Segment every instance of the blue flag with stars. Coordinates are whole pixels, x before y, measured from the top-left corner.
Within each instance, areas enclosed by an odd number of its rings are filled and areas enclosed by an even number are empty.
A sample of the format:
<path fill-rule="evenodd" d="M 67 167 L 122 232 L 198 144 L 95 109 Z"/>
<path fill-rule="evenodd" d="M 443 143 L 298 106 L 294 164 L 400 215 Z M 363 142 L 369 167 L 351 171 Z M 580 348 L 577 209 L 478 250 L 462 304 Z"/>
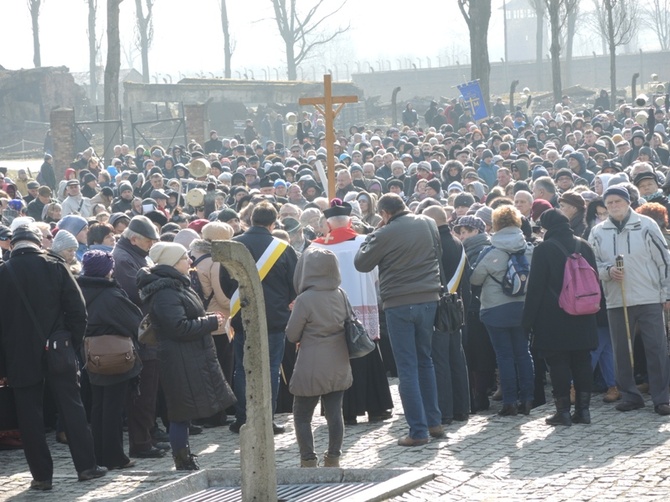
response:
<path fill-rule="evenodd" d="M 464 105 L 469 109 L 470 113 L 474 120 L 480 120 L 488 117 L 487 107 L 482 94 L 479 81 L 478 80 L 465 83 L 457 86 L 462 96 Z"/>

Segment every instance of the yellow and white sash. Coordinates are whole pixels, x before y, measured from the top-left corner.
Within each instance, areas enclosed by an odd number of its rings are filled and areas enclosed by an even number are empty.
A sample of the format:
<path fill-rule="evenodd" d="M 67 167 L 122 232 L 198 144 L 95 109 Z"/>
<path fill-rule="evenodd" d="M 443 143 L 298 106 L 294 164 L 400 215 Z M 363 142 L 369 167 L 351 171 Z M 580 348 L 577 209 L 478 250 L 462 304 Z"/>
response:
<path fill-rule="evenodd" d="M 450 293 L 454 293 L 457 291 L 465 269 L 466 259 L 466 254 L 463 247 L 462 252 L 460 260 L 457 268 L 455 273 L 451 279 L 446 286 L 447 291 Z"/>
<path fill-rule="evenodd" d="M 274 237 L 273 240 L 256 263 L 256 267 L 262 282 L 277 261 L 288 247 L 289 243 Z M 233 294 L 230 301 L 230 318 L 234 317 L 240 310 L 239 288 Z"/>

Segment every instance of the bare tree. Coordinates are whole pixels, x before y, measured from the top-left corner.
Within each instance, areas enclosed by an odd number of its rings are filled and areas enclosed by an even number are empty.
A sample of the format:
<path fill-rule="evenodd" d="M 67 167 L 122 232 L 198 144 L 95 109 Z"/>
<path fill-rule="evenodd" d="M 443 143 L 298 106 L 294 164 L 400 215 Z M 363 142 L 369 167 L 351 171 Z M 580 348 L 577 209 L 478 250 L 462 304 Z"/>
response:
<path fill-rule="evenodd" d="M 105 80 L 104 95 L 105 99 L 104 108 L 104 116 L 105 120 L 113 120 L 119 118 L 119 85 L 120 63 L 121 50 L 119 22 L 120 14 L 120 5 L 123 0 L 107 0 L 107 59 L 105 69 Z M 104 133 L 105 141 L 105 148 L 104 157 L 106 162 L 110 161 L 113 153 L 110 147 L 116 138 L 116 128 L 114 124 L 106 124 Z"/>
<path fill-rule="evenodd" d="M 149 63 L 148 54 L 153 37 L 153 19 L 152 15 L 154 0 L 144 0 L 144 5 L 143 7 L 143 0 L 135 0 L 137 25 L 136 23 L 137 33 L 137 44 L 141 54 L 142 65 L 143 83 L 150 83 Z M 146 14 L 143 10 L 146 5 Z"/>
<path fill-rule="evenodd" d="M 229 25 L 229 21 L 226 2 L 228 0 L 220 0 L 221 18 L 222 27 L 224 39 L 224 78 L 231 78 L 232 71 L 231 68 L 231 61 L 234 50 L 235 43 L 231 38 Z"/>
<path fill-rule="evenodd" d="M 270 0 L 272 3 L 279 32 L 285 44 L 287 67 L 289 80 L 297 80 L 297 66 L 308 57 L 314 48 L 328 43 L 341 34 L 349 30 L 349 24 L 345 27 L 339 27 L 332 32 L 323 32 L 322 27 L 325 22 L 339 12 L 348 1 L 344 0 L 335 9 L 322 15 L 326 4 L 325 0 L 318 0 L 302 14 L 298 5 L 298 0 Z"/>
<path fill-rule="evenodd" d="M 554 101 L 556 103 L 561 102 L 562 90 L 560 55 L 561 51 L 561 42 L 560 40 L 561 30 L 566 20 L 567 14 L 574 9 L 578 0 L 544 0 L 549 16 L 551 31 L 551 41 L 550 50 L 552 65 L 552 86 Z"/>
<path fill-rule="evenodd" d="M 88 6 L 88 24 L 87 31 L 89 47 L 89 71 L 90 75 L 89 79 L 90 83 L 90 89 L 89 96 L 92 104 L 97 104 L 97 88 L 98 84 L 97 65 L 97 58 L 100 48 L 100 43 L 97 39 L 96 32 L 96 20 L 97 16 L 98 0 L 85 0 Z"/>
<path fill-rule="evenodd" d="M 574 38 L 576 31 L 576 23 L 579 12 L 579 2 L 566 2 L 566 30 L 565 28 L 566 45 L 565 62 L 566 86 L 572 85 L 572 63 Z"/>
<path fill-rule="evenodd" d="M 543 58 L 543 44 L 546 6 L 544 0 L 527 0 L 535 12 L 536 16 L 536 61 L 537 83 L 537 89 L 543 89 L 543 70 L 542 66 Z"/>
<path fill-rule="evenodd" d="M 643 10 L 643 16 L 659 40 L 661 50 L 665 51 L 670 50 L 670 0 L 651 0 L 651 5 L 647 5 Z"/>
<path fill-rule="evenodd" d="M 458 0 L 458 4 L 461 12 L 468 26 L 470 34 L 471 78 L 474 80 L 479 79 L 481 89 L 487 109 L 488 110 L 490 106 L 490 67 L 487 38 L 488 34 L 489 23 L 491 16 L 491 0 Z"/>
<path fill-rule="evenodd" d="M 41 50 L 39 34 L 39 16 L 42 0 L 27 0 L 28 7 L 31 15 L 33 39 L 34 53 L 33 61 L 36 68 L 41 67 Z"/>
<path fill-rule="evenodd" d="M 597 25 L 599 30 L 607 40 L 610 59 L 610 97 L 612 110 L 616 103 L 616 47 L 628 44 L 636 35 L 638 27 L 638 4 L 637 0 L 592 0 L 595 7 L 595 13 L 597 17 Z"/>

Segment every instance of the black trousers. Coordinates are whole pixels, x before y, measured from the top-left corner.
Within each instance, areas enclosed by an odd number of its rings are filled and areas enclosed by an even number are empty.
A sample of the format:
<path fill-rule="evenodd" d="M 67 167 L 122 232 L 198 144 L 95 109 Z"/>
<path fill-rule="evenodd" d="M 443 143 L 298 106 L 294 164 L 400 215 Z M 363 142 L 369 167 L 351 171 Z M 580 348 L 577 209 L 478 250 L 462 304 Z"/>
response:
<path fill-rule="evenodd" d="M 558 398 L 569 396 L 570 391 L 571 381 L 574 382 L 575 392 L 591 392 L 593 379 L 592 375 L 590 350 L 577 350 L 575 351 L 541 351 L 548 366 L 551 379 L 554 397 Z"/>
<path fill-rule="evenodd" d="M 77 374 L 73 371 L 67 374 L 51 375 L 46 379 L 57 407 L 60 421 L 67 436 L 69 449 L 77 472 L 93 468 L 96 464 L 92 435 L 87 422 L 86 415 L 81 399 Z M 13 388 L 21 435 L 24 446 L 24 451 L 33 479 L 40 481 L 51 481 L 53 474 L 53 463 L 46 439 L 43 414 L 44 381 L 34 386 Z"/>
<path fill-rule="evenodd" d="M 99 465 L 111 468 L 119 467 L 128 463 L 129 459 L 124 453 L 123 434 L 123 413 L 129 381 L 124 381 L 116 384 L 105 386 L 91 385 L 92 398 L 91 417 L 91 424 L 96 458 Z"/>
<path fill-rule="evenodd" d="M 129 448 L 131 455 L 135 453 L 149 450 L 152 446 L 152 438 L 150 432 L 155 423 L 156 411 L 156 402 L 158 390 L 159 378 L 158 360 L 147 360 L 143 362 L 143 368 L 140 374 L 140 394 L 139 396 L 127 391 L 127 406 L 126 410 L 129 438 Z"/>

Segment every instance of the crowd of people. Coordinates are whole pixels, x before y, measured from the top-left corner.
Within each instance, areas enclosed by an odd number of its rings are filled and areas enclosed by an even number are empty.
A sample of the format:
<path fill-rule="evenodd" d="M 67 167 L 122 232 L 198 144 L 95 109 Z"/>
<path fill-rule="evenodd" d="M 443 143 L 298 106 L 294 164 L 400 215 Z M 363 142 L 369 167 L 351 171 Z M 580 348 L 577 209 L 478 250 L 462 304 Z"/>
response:
<path fill-rule="evenodd" d="M 314 468 L 319 462 L 310 425 L 320 398 L 330 433 L 323 466 L 338 466 L 346 426 L 390 419 L 394 408 L 387 376 L 396 376 L 408 432 L 397 441 L 400 446 L 419 446 L 445 436 L 445 427 L 501 402 L 498 416 L 527 415 L 546 402 L 544 387 L 549 372 L 556 412 L 545 420 L 550 425 L 589 424 L 592 392 L 625 413 L 645 406 L 644 393 L 650 393 L 655 413 L 670 416 L 668 343 L 665 322 L 670 299 L 668 111 L 662 100 L 640 108 L 623 103 L 612 111 L 604 103 L 573 105 L 567 96 L 552 109 L 537 113 L 521 106 L 509 112 L 499 99 L 490 118 L 475 122 L 463 102 L 432 103 L 422 122 L 409 102 L 402 115 L 404 126 L 371 130 L 353 125 L 348 134 L 338 133 L 334 146 L 336 191 L 327 197 L 321 174 L 328 160 L 321 116 L 304 113 L 295 139 L 286 144 L 268 138 L 273 129 L 266 124 L 260 137 L 249 119 L 243 137 L 219 138 L 215 130 L 202 145 L 114 147 L 114 158 L 104 161 L 90 148 L 80 153 L 59 181 L 48 153 L 36 180 L 20 169 L 14 181 L 0 167 L 0 202 L 2 206 L 0 288 L 5 313 L 0 319 L 0 375 L 5 389 L 12 389 L 18 428 L 36 489 L 51 489 L 53 473 L 44 429 L 55 429 L 59 441 L 68 443 L 81 480 L 135 465 L 133 458 L 161 458 L 171 449 L 176 469 L 198 469 L 188 435 L 226 425 L 236 434 L 246 422 L 245 330 L 237 282 L 211 255 L 213 241 L 233 239 L 247 247 L 259 269 L 266 311 L 273 414 L 293 412 L 301 465 Z M 114 334 L 132 339 L 138 360 L 121 374 L 99 375 L 90 368 L 82 339 Z M 586 273 L 598 274 L 600 307 L 577 315 L 560 302 L 571 260 L 582 258 Z M 375 350 L 360 359 L 348 359 L 344 325 L 350 307 L 375 343 Z M 444 331 L 434 324 L 445 294 L 458 297 L 463 323 Z M 63 331 L 70 334 L 59 346 L 74 346 L 78 358 L 67 372 L 57 373 L 50 363 L 58 342 L 49 335 Z M 286 428 L 273 420 L 273 433 L 282 434 Z M 124 451 L 124 427 L 128 433 L 129 452 Z"/>

